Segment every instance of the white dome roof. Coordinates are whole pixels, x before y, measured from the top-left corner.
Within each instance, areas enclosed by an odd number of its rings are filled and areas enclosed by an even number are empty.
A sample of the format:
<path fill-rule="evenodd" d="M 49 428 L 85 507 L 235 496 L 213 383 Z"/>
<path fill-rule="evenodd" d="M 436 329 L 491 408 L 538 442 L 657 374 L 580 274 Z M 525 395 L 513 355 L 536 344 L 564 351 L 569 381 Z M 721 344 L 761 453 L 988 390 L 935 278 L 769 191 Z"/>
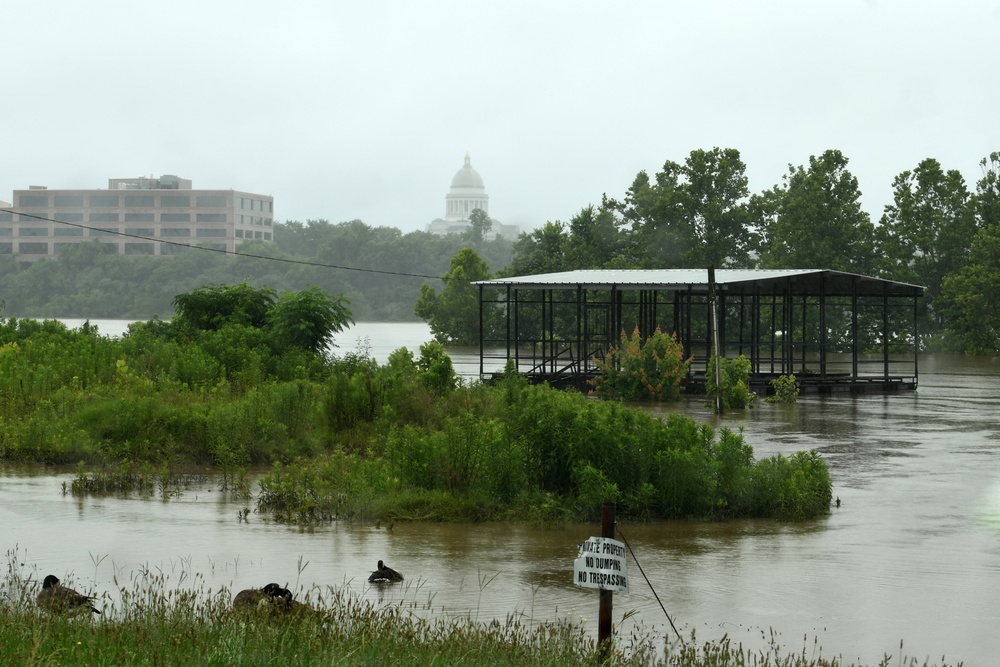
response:
<path fill-rule="evenodd" d="M 484 186 L 482 178 L 478 172 L 471 166 L 471 159 L 468 152 L 465 157 L 465 165 L 454 175 L 451 185 L 451 189 L 462 188 L 472 188 L 482 190 Z"/>

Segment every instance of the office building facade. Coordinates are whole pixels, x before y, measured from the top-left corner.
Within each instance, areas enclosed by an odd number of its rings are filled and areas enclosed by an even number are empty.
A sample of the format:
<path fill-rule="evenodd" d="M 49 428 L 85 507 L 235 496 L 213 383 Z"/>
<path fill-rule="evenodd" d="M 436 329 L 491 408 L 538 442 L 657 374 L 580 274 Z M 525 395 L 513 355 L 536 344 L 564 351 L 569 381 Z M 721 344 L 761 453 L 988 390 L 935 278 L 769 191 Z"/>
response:
<path fill-rule="evenodd" d="M 14 191 L 12 206 L 0 212 L 0 254 L 16 255 L 21 263 L 30 263 L 44 257 L 56 257 L 66 246 L 87 241 L 99 241 L 106 252 L 130 256 L 173 256 L 199 245 L 231 253 L 245 240 L 273 241 L 273 197 L 241 191 L 193 189 L 191 180 L 166 176 L 111 179 L 107 190 L 54 189 L 38 186 Z"/>

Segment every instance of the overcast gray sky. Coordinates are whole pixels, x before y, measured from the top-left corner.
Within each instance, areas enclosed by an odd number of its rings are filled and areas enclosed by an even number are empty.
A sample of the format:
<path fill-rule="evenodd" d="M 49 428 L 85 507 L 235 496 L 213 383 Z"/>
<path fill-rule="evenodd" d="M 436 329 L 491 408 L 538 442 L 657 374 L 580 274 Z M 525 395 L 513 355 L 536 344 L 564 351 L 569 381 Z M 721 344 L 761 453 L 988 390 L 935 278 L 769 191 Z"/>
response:
<path fill-rule="evenodd" d="M 830 147 L 844 151 L 874 222 L 891 199 L 891 179 L 929 156 L 964 174 L 971 189 L 980 175 L 979 160 L 1000 148 L 1000 4 L 989 0 L 787 0 L 408 2 L 260 1 L 81 2 L 77 0 L 12 0 L 0 7 L 0 86 L 6 93 L 1 112 L 0 200 L 10 200 L 12 190 L 38 184 L 56 188 L 105 188 L 108 178 L 171 173 L 193 180 L 196 188 L 230 188 L 274 195 L 277 220 L 352 220 L 413 231 L 444 214 L 444 196 L 467 151 L 487 186 L 491 217 L 528 229 L 550 220 L 567 220 L 604 194 L 620 198 L 641 169 L 655 175 L 666 160 L 682 162 L 693 148 L 734 147 L 742 153 L 753 193 L 779 184 L 789 164 L 801 165 Z"/>

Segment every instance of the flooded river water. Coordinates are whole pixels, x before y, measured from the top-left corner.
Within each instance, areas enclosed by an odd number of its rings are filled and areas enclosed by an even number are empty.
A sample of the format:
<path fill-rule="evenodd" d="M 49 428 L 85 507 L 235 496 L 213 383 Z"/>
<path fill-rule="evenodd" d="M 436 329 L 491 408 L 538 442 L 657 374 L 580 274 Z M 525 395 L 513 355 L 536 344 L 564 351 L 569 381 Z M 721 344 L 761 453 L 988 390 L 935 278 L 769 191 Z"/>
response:
<path fill-rule="evenodd" d="M 620 524 L 639 562 L 681 633 L 704 640 L 728 635 L 748 647 L 767 649 L 773 630 L 783 648 L 876 665 L 884 654 L 908 656 L 976 665 L 1000 664 L 1000 363 L 997 359 L 922 358 L 918 391 L 892 394 L 804 396 L 795 405 L 769 405 L 716 417 L 697 398 L 656 410 L 680 411 L 717 427 L 742 428 L 758 458 L 816 448 L 828 463 L 841 506 L 820 520 L 797 524 L 768 522 Z M 82 589 L 114 592 L 114 581 L 151 569 L 184 586 L 199 572 L 203 587 L 237 589 L 275 581 L 305 590 L 315 586 L 344 587 L 381 605 L 408 601 L 442 614 L 469 614 L 482 620 L 519 615 L 525 620 L 569 618 L 597 633 L 597 593 L 571 583 L 577 544 L 601 529 L 591 524 L 544 531 L 524 526 L 397 524 L 391 530 L 366 523 L 339 523 L 307 529 L 272 523 L 253 513 L 244 524 L 236 516 L 245 503 L 232 501 L 208 478 L 174 498 L 76 498 L 61 491 L 73 475 L 40 468 L 0 467 L 0 527 L 7 558 L 38 579 L 52 572 Z M 670 626 L 630 555 L 631 593 L 614 595 L 615 623 L 622 631 L 663 632 Z M 365 340 L 377 359 L 403 344 L 416 351 L 425 325 L 360 325 L 340 338 L 341 350 L 349 351 Z M 371 589 L 365 580 L 379 558 L 405 573 L 406 583 L 386 590 Z M 467 355 L 455 354 L 459 368 L 473 363 Z M 383 327 L 396 329 L 388 342 Z"/>

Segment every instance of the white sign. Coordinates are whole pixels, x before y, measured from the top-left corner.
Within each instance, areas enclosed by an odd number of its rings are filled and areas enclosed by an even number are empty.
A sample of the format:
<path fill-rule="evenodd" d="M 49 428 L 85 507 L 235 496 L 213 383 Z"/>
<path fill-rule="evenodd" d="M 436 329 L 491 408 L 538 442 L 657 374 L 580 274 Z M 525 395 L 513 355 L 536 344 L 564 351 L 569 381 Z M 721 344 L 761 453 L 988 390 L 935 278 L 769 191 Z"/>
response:
<path fill-rule="evenodd" d="M 579 586 L 608 590 L 629 592 L 626 560 L 626 547 L 624 543 L 610 538 L 592 537 L 579 545 L 579 554 L 574 563 L 574 583 Z"/>

